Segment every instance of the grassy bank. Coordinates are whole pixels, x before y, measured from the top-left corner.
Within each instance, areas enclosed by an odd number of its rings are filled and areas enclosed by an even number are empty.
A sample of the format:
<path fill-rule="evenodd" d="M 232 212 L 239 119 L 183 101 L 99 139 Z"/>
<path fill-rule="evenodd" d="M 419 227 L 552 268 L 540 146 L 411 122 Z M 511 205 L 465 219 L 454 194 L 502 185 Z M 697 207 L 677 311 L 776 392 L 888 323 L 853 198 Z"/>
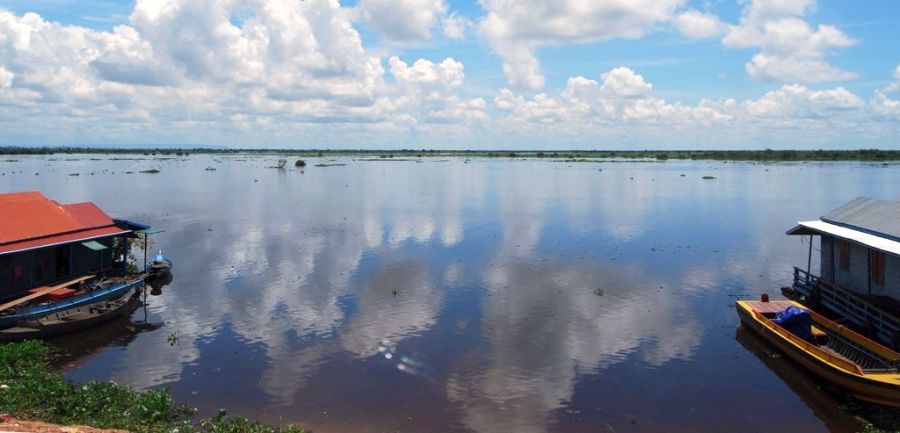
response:
<path fill-rule="evenodd" d="M 134 432 L 223 433 L 301 433 L 307 430 L 292 425 L 273 427 L 239 417 L 227 417 L 224 412 L 214 418 L 199 420 L 193 418 L 194 411 L 188 407 L 175 404 L 167 391 L 162 389 L 143 392 L 136 392 L 127 387 L 110 382 L 94 381 L 82 384 L 74 384 L 67 381 L 59 374 L 50 369 L 47 362 L 51 354 L 50 349 L 42 343 L 35 341 L 0 345 L 0 412 L 22 419 L 38 420 L 61 424 L 80 424 L 103 428 L 125 429 Z"/>
<path fill-rule="evenodd" d="M 693 150 L 643 150 L 625 151 L 603 150 L 530 151 L 508 150 L 427 150 L 404 149 L 400 150 L 306 149 L 268 149 L 156 148 L 95 148 L 73 147 L 8 147 L 0 147 L 0 155 L 98 154 L 129 154 L 186 156 L 192 154 L 267 154 L 304 157 L 346 156 L 377 159 L 421 157 L 475 157 L 498 158 L 544 158 L 576 160 L 581 159 L 625 159 L 686 160 L 749 161 L 775 162 L 780 161 L 900 161 L 900 151 L 872 149 L 844 150 Z"/>

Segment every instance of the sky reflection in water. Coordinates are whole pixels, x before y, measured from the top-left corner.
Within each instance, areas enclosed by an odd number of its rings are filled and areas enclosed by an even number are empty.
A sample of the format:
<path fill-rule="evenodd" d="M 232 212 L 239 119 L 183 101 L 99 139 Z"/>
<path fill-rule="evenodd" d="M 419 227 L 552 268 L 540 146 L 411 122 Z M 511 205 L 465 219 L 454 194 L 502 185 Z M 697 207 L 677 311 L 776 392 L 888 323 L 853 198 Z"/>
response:
<path fill-rule="evenodd" d="M 164 326 L 134 335 L 98 338 L 95 346 L 77 346 L 67 377 L 77 380 L 111 379 L 140 388 L 169 386 L 176 398 L 209 414 L 224 406 L 234 413 L 278 421 L 298 421 L 318 431 L 477 431 L 482 432 L 613 431 L 755 431 L 788 428 L 798 431 L 847 430 L 855 426 L 827 395 L 803 384 L 810 378 L 782 367 L 777 375 L 759 354 L 734 338 L 737 321 L 732 305 L 736 296 L 755 297 L 789 283 L 792 265 L 806 264 L 806 243 L 783 234 L 796 220 L 816 217 L 861 194 L 893 199 L 898 189 L 898 168 L 855 164 L 749 164 L 693 162 L 588 162 L 437 159 L 410 161 L 310 160 L 306 170 L 268 168 L 278 157 L 202 156 L 168 160 L 113 160 L 106 156 L 26 157 L 0 165 L 2 191 L 38 189 L 59 202 L 93 201 L 113 215 L 144 222 L 166 230 L 154 240 L 175 262 L 175 280 L 147 308 L 147 321 Z M 173 347 L 165 339 L 173 331 L 180 338 Z M 313 167 L 318 162 L 343 163 L 347 166 Z M 162 170 L 155 175 L 137 173 L 153 166 Z M 131 321 L 144 320 L 140 310 Z"/>

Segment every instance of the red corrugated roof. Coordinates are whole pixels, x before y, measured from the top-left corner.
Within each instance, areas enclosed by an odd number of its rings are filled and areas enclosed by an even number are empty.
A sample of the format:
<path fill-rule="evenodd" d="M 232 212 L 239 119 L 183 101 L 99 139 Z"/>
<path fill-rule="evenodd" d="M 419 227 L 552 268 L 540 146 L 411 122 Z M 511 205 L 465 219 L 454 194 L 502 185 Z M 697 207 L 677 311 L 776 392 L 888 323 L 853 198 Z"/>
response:
<path fill-rule="evenodd" d="M 66 205 L 61 205 L 38 192 L 21 192 L 15 193 L 0 194 L 0 254 L 58 244 L 128 232 L 115 225 L 112 219 L 91 202 Z"/>

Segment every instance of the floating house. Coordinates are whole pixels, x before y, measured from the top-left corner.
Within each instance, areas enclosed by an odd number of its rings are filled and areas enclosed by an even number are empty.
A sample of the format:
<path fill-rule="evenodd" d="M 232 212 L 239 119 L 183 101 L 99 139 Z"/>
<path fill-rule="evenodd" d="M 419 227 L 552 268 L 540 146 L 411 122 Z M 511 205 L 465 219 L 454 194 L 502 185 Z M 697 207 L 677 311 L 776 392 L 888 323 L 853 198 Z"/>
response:
<path fill-rule="evenodd" d="M 138 232 L 150 227 L 122 220 L 114 220 L 91 202 L 62 205 L 37 192 L 0 193 L 0 301 L 18 297 L 36 287 L 48 286 L 84 275 L 120 275 L 126 273 L 130 241 Z"/>
<path fill-rule="evenodd" d="M 817 274 L 812 272 L 813 241 L 810 245 L 806 269 L 795 267 L 793 286 L 786 291 L 787 296 L 799 299 L 813 309 L 823 309 L 863 330 L 892 348 L 900 348 L 900 261 L 900 201 L 884 201 L 862 196 L 832 211 L 818 220 L 804 221 L 787 231 L 788 235 L 819 236 L 820 269 Z"/>

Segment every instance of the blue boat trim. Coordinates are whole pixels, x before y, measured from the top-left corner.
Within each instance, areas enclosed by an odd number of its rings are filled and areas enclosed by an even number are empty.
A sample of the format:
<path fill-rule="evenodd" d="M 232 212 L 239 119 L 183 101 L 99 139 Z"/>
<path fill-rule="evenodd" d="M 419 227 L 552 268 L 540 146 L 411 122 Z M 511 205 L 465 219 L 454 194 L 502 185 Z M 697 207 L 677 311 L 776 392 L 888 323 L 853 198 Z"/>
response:
<path fill-rule="evenodd" d="M 120 297 L 136 286 L 143 283 L 143 278 L 132 280 L 112 285 L 108 287 L 97 289 L 85 294 L 50 304 L 39 305 L 18 310 L 15 314 L 4 316 L 0 316 L 0 329 L 15 325 L 19 321 L 36 318 L 87 305 Z"/>

